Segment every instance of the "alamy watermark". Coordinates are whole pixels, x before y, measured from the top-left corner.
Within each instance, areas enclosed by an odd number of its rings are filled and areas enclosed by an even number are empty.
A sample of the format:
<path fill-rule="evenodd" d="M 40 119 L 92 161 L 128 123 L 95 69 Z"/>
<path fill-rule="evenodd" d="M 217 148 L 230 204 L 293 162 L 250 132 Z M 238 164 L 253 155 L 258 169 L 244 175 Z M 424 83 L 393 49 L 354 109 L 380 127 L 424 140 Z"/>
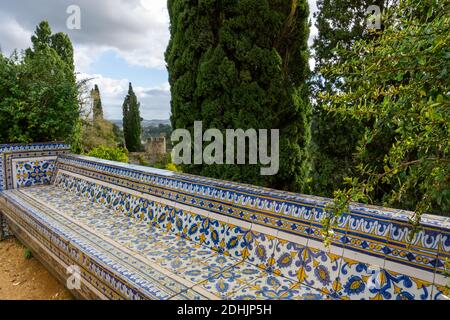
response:
<path fill-rule="evenodd" d="M 67 267 L 66 272 L 69 276 L 67 279 L 66 283 L 66 287 L 70 290 L 80 290 L 81 288 L 81 274 L 80 267 L 76 265 L 72 265 Z"/>
<path fill-rule="evenodd" d="M 66 12 L 69 16 L 66 21 L 66 27 L 70 30 L 80 30 L 81 28 L 81 8 L 77 5 L 71 5 L 67 7 Z"/>
<path fill-rule="evenodd" d="M 220 164 L 237 165 L 249 164 L 254 165 L 258 164 L 262 165 L 259 173 L 264 176 L 275 175 L 279 172 L 279 129 L 270 129 L 270 142 L 269 140 L 269 129 L 249 129 L 245 131 L 242 129 L 227 129 L 222 132 L 221 130 L 212 128 L 207 130 L 203 133 L 203 126 L 201 121 L 196 121 L 194 125 L 193 138 L 190 131 L 186 129 L 177 129 L 173 131 L 171 138 L 172 142 L 179 142 L 174 147 L 172 151 L 172 159 L 175 164 Z M 204 147 L 205 142 L 209 144 Z M 268 151 L 270 144 L 270 154 Z"/>
<path fill-rule="evenodd" d="M 367 18 L 366 21 L 368 30 L 380 30 L 381 28 L 381 10 L 379 6 L 375 5 L 371 5 L 366 9 L 365 14 Z"/>

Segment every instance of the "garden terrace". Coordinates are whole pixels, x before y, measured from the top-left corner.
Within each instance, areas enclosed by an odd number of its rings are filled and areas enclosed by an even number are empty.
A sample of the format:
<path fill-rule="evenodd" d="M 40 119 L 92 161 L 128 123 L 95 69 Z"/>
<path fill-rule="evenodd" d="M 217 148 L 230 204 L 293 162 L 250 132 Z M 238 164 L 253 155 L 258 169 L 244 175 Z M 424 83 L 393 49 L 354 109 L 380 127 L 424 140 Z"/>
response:
<path fill-rule="evenodd" d="M 81 289 L 71 291 L 77 298 L 94 299 L 382 299 L 415 299 L 430 300 L 443 299 L 449 294 L 445 269 L 450 253 L 450 218 L 427 215 L 423 216 L 421 228 L 409 245 L 407 239 L 410 228 L 408 221 L 412 213 L 399 210 L 354 204 L 340 217 L 329 248 L 324 247 L 321 232 L 324 209 L 329 199 L 286 192 L 75 155 L 69 154 L 69 146 L 57 143 L 24 145 L 0 145 L 0 218 L 2 239 L 13 234 L 29 247 L 33 252 L 56 277 L 65 284 L 68 266 L 78 266 L 81 272 Z"/>

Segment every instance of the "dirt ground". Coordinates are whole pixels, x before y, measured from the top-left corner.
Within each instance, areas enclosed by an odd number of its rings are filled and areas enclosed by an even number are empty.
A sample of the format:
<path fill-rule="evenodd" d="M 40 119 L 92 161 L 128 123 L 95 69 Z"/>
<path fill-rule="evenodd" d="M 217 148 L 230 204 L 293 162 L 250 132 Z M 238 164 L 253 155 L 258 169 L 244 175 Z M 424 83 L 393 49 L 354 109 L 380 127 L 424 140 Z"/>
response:
<path fill-rule="evenodd" d="M 14 238 L 0 242 L 0 300 L 69 300 L 73 299 L 69 292 L 44 268 L 36 258 L 32 257 L 29 259 L 25 259 L 25 250 L 27 249 Z"/>

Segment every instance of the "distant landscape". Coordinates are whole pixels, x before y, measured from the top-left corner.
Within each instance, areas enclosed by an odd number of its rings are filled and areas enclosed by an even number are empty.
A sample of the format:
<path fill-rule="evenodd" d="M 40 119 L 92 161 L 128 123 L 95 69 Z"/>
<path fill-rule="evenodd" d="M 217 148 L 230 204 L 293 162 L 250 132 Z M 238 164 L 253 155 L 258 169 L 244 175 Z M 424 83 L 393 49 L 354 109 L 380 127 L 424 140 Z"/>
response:
<path fill-rule="evenodd" d="M 163 120 L 153 119 L 151 120 L 143 120 L 141 124 L 143 128 L 146 127 L 157 127 L 161 124 L 162 125 L 169 125 L 170 127 L 170 121 L 169 119 Z M 123 120 L 110 120 L 112 123 L 120 127 L 121 128 L 123 128 Z"/>

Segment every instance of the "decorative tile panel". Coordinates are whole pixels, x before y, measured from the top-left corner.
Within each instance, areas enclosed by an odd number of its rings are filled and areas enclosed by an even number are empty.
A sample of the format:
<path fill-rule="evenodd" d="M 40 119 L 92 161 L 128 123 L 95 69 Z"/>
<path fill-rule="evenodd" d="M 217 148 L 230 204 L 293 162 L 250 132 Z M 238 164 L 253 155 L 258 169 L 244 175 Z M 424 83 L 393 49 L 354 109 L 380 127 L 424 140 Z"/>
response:
<path fill-rule="evenodd" d="M 13 178 L 14 184 L 14 188 L 30 187 L 37 185 L 49 185 L 51 181 L 54 170 L 55 169 L 56 157 L 44 159 L 39 159 L 23 160 L 13 161 L 14 168 L 16 173 Z"/>
<path fill-rule="evenodd" d="M 55 158 L 57 156 L 68 153 L 70 149 L 70 146 L 62 143 L 34 143 L 36 144 L 22 145 L 0 145 L 0 191 L 15 188 L 14 179 L 17 178 L 17 174 L 19 174 L 19 179 L 20 183 L 32 183 L 36 184 L 37 181 L 43 180 L 44 177 L 42 173 L 49 173 L 50 169 L 41 167 L 45 164 L 44 163 L 40 165 L 38 170 L 32 168 L 29 170 L 22 170 L 18 172 L 17 171 L 16 165 L 12 163 L 21 159 L 39 159 L 51 157 Z M 31 178 L 30 176 L 34 172 Z"/>
<path fill-rule="evenodd" d="M 340 274 L 340 268 L 342 264 L 342 258 L 340 255 L 311 247 L 307 247 L 303 253 L 303 258 L 304 264 L 302 274 L 300 280 L 302 283 L 315 288 L 331 296 L 336 296 L 336 293 L 342 284 L 339 276 Z"/>

